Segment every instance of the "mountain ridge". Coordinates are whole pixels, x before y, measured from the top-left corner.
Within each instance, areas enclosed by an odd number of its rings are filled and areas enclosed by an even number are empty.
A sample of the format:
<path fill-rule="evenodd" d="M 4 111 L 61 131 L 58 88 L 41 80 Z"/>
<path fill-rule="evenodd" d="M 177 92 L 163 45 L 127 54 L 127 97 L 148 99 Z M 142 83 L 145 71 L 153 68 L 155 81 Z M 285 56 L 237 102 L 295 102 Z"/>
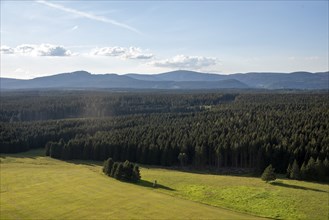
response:
<path fill-rule="evenodd" d="M 309 90 L 324 89 L 328 89 L 329 85 L 329 72 L 320 72 L 314 73 L 303 71 L 288 73 L 262 72 L 239 73 L 226 75 L 220 74 L 198 72 L 194 71 L 180 70 L 155 74 L 143 74 L 131 73 L 119 75 L 114 73 L 98 74 L 93 74 L 86 71 L 80 70 L 72 72 L 55 74 L 55 75 L 39 77 L 27 80 L 10 78 L 0 78 L 1 89 L 24 89 L 73 88 L 120 88 L 143 89 L 221 89 L 225 88 L 234 89 L 245 89 L 249 88 L 260 89 L 304 89 Z"/>

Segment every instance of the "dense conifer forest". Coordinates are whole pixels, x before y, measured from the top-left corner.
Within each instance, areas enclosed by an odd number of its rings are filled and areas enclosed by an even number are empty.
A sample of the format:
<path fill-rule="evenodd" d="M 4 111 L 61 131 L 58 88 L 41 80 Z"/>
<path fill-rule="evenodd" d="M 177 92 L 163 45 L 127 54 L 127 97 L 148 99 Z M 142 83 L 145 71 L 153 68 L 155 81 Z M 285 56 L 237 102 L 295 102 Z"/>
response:
<path fill-rule="evenodd" d="M 79 159 L 104 161 L 110 157 L 115 161 L 130 161 L 134 163 L 167 166 L 186 166 L 198 169 L 209 169 L 243 168 L 261 173 L 270 163 L 278 173 L 287 173 L 287 177 L 297 179 L 324 180 L 328 178 L 329 168 L 329 102 L 327 93 L 234 93 L 212 92 L 205 93 L 191 92 L 170 93 L 130 92 L 113 92 L 63 91 L 59 92 L 46 91 L 42 92 L 7 92 L 1 94 L 0 127 L 0 153 L 16 153 L 35 148 L 45 148 L 46 155 L 63 160 Z M 181 155 L 185 156 L 182 164 Z"/>

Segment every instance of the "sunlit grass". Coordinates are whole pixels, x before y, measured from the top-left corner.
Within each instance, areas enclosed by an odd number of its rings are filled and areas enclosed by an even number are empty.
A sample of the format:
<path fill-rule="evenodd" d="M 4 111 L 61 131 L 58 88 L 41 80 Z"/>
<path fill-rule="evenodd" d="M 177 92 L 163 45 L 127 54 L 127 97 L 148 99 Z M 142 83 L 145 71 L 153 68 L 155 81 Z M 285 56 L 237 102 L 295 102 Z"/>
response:
<path fill-rule="evenodd" d="M 1 155 L 1 170 L 0 219 L 7 219 L 257 219 L 252 216 L 206 205 L 162 193 L 171 190 L 165 185 L 161 188 L 153 189 L 150 182 L 144 180 L 140 185 L 121 182 L 106 176 L 102 173 L 100 163 L 89 163 L 76 161 L 72 163 L 57 160 L 42 156 L 41 150 L 14 155 Z M 164 178 L 171 178 L 170 172 L 159 170 L 153 170 L 160 175 L 165 174 Z M 141 174 L 152 180 L 152 174 L 143 169 Z"/>
<path fill-rule="evenodd" d="M 227 208 L 266 217 L 281 219 L 328 219 L 329 203 L 329 189 L 327 184 L 311 183 L 310 182 L 282 179 L 278 179 L 272 184 L 263 182 L 260 178 L 216 175 L 206 174 L 198 174 L 156 168 L 142 169 L 143 177 L 149 181 L 156 180 L 160 183 L 175 190 L 169 191 L 161 190 L 165 193 L 215 206 Z"/>

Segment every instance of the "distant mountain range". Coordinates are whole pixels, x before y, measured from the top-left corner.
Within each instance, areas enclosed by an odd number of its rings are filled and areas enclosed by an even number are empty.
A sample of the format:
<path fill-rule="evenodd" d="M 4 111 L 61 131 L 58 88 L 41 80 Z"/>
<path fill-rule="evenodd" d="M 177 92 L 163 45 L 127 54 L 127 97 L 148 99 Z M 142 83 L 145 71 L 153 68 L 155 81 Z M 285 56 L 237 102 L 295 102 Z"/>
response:
<path fill-rule="evenodd" d="M 7 78 L 0 78 L 0 82 L 1 90 L 24 89 L 118 89 L 122 88 L 127 89 L 214 89 L 288 89 L 317 90 L 329 89 L 329 72 L 322 72 L 316 73 L 304 72 L 282 73 L 241 73 L 226 75 L 204 73 L 184 70 L 179 70 L 158 74 L 134 74 L 132 73 L 123 75 L 111 74 L 94 74 L 84 71 L 79 71 L 68 73 L 63 73 L 50 76 L 42 77 L 26 80 Z"/>

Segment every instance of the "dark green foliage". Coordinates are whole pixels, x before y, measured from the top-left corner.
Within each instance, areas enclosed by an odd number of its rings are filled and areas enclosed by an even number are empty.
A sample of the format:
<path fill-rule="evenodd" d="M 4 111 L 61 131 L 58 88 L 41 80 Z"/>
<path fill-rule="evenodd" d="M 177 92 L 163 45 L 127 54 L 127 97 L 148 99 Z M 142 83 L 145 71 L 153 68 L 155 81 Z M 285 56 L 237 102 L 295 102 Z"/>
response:
<path fill-rule="evenodd" d="M 290 178 L 291 170 L 291 165 L 290 162 L 287 169 L 286 176 L 288 178 Z"/>
<path fill-rule="evenodd" d="M 64 145 L 64 141 L 61 139 L 58 143 L 56 142 L 50 142 L 49 145 L 49 155 L 54 158 L 59 159 L 63 158 L 62 157 L 63 149 Z"/>
<path fill-rule="evenodd" d="M 28 149 L 45 147 L 47 155 L 60 159 L 105 160 L 110 157 L 115 161 L 123 161 L 128 160 L 135 163 L 169 166 L 181 164 L 202 168 L 208 167 L 221 169 L 234 167 L 251 168 L 261 173 L 267 164 L 272 164 L 278 173 L 285 173 L 289 164 L 295 158 L 299 165 L 305 163 L 305 171 L 301 171 L 301 179 L 328 179 L 329 169 L 328 160 L 329 154 L 329 117 L 329 105 L 326 94 L 317 93 L 285 94 L 242 94 L 229 96 L 229 100 L 224 100 L 225 94 L 219 93 L 191 93 L 171 94 L 161 93 L 155 94 L 143 93 L 79 92 L 46 92 L 34 93 L 29 94 L 21 93 L 14 94 L 8 93 L 1 97 L 2 105 L 0 111 L 0 153 L 14 153 L 28 150 Z M 309 171 L 312 166 L 318 171 L 320 166 L 326 172 L 320 172 L 313 176 Z M 319 158 L 318 164 L 315 160 L 314 165 L 307 167 L 310 157 Z M 15 114 L 16 122 L 7 122 Z M 188 159 L 179 156 L 183 151 Z M 61 118 L 65 120 L 47 120 Z M 83 119 L 66 119 L 79 117 Z M 41 121 L 28 121 L 39 119 Z M 114 117 L 102 117 L 111 115 Z"/>
<path fill-rule="evenodd" d="M 123 164 L 122 163 L 118 163 L 117 167 L 114 174 L 114 178 L 118 179 L 119 180 L 123 180 L 124 176 Z"/>
<path fill-rule="evenodd" d="M 308 162 L 306 166 L 306 170 L 305 175 L 306 179 L 312 180 L 316 180 L 317 178 L 317 173 L 315 161 L 313 157 L 311 157 Z"/>
<path fill-rule="evenodd" d="M 329 176 L 329 161 L 326 157 L 325 160 L 324 159 L 323 164 L 325 172 L 325 176 Z"/>
<path fill-rule="evenodd" d="M 141 177 L 138 165 L 132 163 L 127 160 L 124 163 L 120 162 L 113 162 L 112 158 L 108 158 L 104 163 L 103 168 L 103 172 L 109 176 L 113 177 L 119 180 L 127 181 L 131 182 L 135 182 L 139 181 Z"/>
<path fill-rule="evenodd" d="M 300 175 L 301 179 L 305 180 L 306 178 L 307 180 L 306 171 L 307 173 L 306 169 L 306 166 L 304 161 L 300 169 Z"/>
<path fill-rule="evenodd" d="M 188 158 L 186 154 L 187 153 L 179 153 L 178 157 L 178 161 L 179 160 L 182 167 L 186 164 Z"/>
<path fill-rule="evenodd" d="M 111 176 L 111 172 L 113 167 L 114 162 L 113 162 L 112 158 L 108 158 L 104 163 L 103 167 L 103 171 L 106 175 Z"/>
<path fill-rule="evenodd" d="M 138 182 L 141 178 L 139 167 L 136 163 L 133 168 L 133 170 L 131 180 L 134 182 Z"/>
<path fill-rule="evenodd" d="M 295 159 L 291 168 L 290 177 L 292 179 L 298 179 L 296 180 L 300 179 L 301 175 L 300 174 L 300 170 L 298 164 L 296 160 Z"/>
<path fill-rule="evenodd" d="M 115 176 L 115 174 L 119 164 L 119 162 L 114 162 L 111 172 L 110 176 L 114 178 Z"/>
<path fill-rule="evenodd" d="M 315 167 L 317 176 L 316 175 L 316 180 L 321 180 L 325 178 L 325 167 L 323 163 L 319 158 L 320 157 L 318 157 L 315 163 Z"/>
<path fill-rule="evenodd" d="M 271 163 L 268 167 L 266 167 L 261 177 L 262 180 L 267 182 L 276 180 L 276 175 L 274 171 L 275 171 L 274 167 L 273 169 Z"/>

